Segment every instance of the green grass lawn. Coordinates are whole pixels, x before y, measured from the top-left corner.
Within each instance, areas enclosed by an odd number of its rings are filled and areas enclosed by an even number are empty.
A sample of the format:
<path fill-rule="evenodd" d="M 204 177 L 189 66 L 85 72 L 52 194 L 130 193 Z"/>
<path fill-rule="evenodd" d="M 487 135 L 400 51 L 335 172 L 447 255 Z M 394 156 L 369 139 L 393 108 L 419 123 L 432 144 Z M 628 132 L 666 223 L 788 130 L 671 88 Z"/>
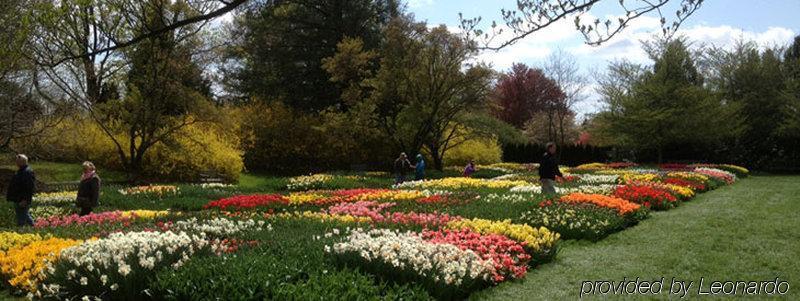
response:
<path fill-rule="evenodd" d="M 34 162 L 31 162 L 30 166 L 34 171 L 38 180 L 49 183 L 50 182 L 74 182 L 79 181 L 82 173 L 82 167 L 81 163 L 41 162 L 43 161 L 38 161 Z M 124 172 L 105 170 L 100 167 L 98 169 L 98 173 L 105 181 L 121 181 L 126 179 L 126 176 Z M 4 168 L 13 170 L 17 170 L 16 166 L 10 163 L 1 165 L 0 168 Z"/>
<path fill-rule="evenodd" d="M 800 176 L 760 176 L 744 179 L 733 185 L 703 194 L 673 210 L 653 213 L 651 217 L 638 225 L 613 235 L 597 243 L 581 242 L 566 242 L 554 262 L 530 271 L 523 280 L 507 283 L 474 295 L 474 299 L 499 300 L 573 300 L 579 298 L 583 281 L 609 280 L 618 281 L 624 277 L 650 280 L 665 277 L 665 287 L 659 296 L 650 296 L 646 299 L 666 299 L 671 278 L 695 281 L 687 297 L 698 297 L 698 281 L 704 277 L 703 291 L 708 291 L 710 281 L 740 280 L 746 281 L 782 279 L 789 282 L 790 288 L 784 299 L 800 301 L 800 264 L 798 260 L 800 250 Z M 602 294 L 588 299 L 601 299 Z M 634 299 L 644 299 L 641 294 Z M 763 295 L 754 299 L 767 298 Z"/>

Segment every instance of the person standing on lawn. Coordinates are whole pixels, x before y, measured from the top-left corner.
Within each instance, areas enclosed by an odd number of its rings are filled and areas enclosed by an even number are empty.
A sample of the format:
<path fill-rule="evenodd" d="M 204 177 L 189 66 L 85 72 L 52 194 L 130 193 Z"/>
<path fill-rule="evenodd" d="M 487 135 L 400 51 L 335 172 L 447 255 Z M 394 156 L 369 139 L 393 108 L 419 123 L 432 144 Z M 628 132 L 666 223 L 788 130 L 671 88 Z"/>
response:
<path fill-rule="evenodd" d="M 33 220 L 30 214 L 30 209 L 35 188 L 35 175 L 28 163 L 28 157 L 23 154 L 18 154 L 15 159 L 18 170 L 12 178 L 9 184 L 6 197 L 7 201 L 13 202 L 18 226 L 33 226 Z"/>
<path fill-rule="evenodd" d="M 406 173 L 413 167 L 409 161 L 405 152 L 401 152 L 400 157 L 395 160 L 394 165 L 395 172 L 396 176 L 396 185 L 404 182 L 406 177 Z"/>
<path fill-rule="evenodd" d="M 76 204 L 80 209 L 79 216 L 84 216 L 90 214 L 93 208 L 99 205 L 99 197 L 101 181 L 96 172 L 96 166 L 91 162 L 87 161 L 82 163 L 83 172 L 79 186 L 76 200 Z"/>
<path fill-rule="evenodd" d="M 558 167 L 558 160 L 556 156 L 556 145 L 552 142 L 548 142 L 546 145 L 546 150 L 540 162 L 539 171 L 542 193 L 548 195 L 553 195 L 556 193 L 555 186 L 555 182 L 556 176 L 563 177 L 563 176 Z"/>
<path fill-rule="evenodd" d="M 426 164 L 422 155 L 423 154 L 419 154 L 416 156 L 415 175 L 415 180 L 419 181 L 424 179 L 425 170 Z"/>

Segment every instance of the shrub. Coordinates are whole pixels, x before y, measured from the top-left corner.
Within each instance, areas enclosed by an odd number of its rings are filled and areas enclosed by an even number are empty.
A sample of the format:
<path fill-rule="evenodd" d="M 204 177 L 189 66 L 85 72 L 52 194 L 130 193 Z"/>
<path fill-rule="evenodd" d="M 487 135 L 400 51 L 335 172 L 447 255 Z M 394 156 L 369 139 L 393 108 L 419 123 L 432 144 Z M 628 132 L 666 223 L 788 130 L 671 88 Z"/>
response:
<path fill-rule="evenodd" d="M 243 157 L 244 153 L 240 148 L 240 139 L 234 129 L 225 129 L 222 125 L 209 123 L 186 126 L 169 141 L 155 145 L 148 153 L 144 161 L 145 174 L 153 174 L 163 178 L 187 181 L 198 180 L 201 173 L 215 173 L 227 181 L 236 181 L 244 167 Z"/>
<path fill-rule="evenodd" d="M 238 125 L 236 117 L 230 113 L 228 124 L 200 123 L 189 125 L 176 132 L 171 138 L 155 145 L 145 154 L 143 166 L 143 175 L 164 179 L 187 180 L 197 180 L 200 174 L 212 171 L 231 181 L 237 180 L 243 168 L 242 152 L 239 148 L 240 142 L 236 129 Z M 122 170 L 123 166 L 113 142 L 95 122 L 84 116 L 76 115 L 67 122 L 62 122 L 53 127 L 49 128 L 35 139 L 25 139 L 18 141 L 16 147 L 23 151 L 36 154 L 44 159 L 68 162 L 79 162 L 87 160 L 94 162 L 102 172 L 103 169 Z M 128 140 L 122 135 L 118 135 L 116 140 L 124 142 Z M 121 147 L 127 150 L 127 143 Z"/>
<path fill-rule="evenodd" d="M 451 166 L 455 165 L 460 166 L 466 165 L 471 159 L 477 164 L 492 164 L 501 162 L 502 154 L 502 150 L 498 143 L 496 138 L 479 138 L 477 139 L 470 139 L 459 144 L 446 152 L 443 159 L 444 163 L 444 166 Z"/>
<path fill-rule="evenodd" d="M 390 145 L 368 121 L 368 113 L 360 114 L 356 112 L 340 113 L 329 111 L 313 114 L 297 111 L 279 101 L 274 101 L 267 103 L 261 102 L 245 107 L 243 111 L 242 135 L 245 146 L 245 164 L 249 170 L 255 170 L 286 174 L 297 174 L 347 168 L 352 164 L 362 164 L 366 162 L 386 162 L 387 167 L 394 155 Z"/>

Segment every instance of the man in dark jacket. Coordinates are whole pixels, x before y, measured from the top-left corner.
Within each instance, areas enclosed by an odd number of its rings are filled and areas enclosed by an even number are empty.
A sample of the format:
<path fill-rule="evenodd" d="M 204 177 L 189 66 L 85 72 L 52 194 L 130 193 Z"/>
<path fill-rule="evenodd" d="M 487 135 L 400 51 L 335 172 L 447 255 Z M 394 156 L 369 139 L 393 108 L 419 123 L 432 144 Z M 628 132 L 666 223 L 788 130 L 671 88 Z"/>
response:
<path fill-rule="evenodd" d="M 16 164 L 19 168 L 15 175 L 11 179 L 7 193 L 6 199 L 14 204 L 18 226 L 33 226 L 33 220 L 29 212 L 30 209 L 35 188 L 35 176 L 32 170 L 28 165 L 28 158 L 22 154 L 16 155 Z"/>
<path fill-rule="evenodd" d="M 395 160 L 394 165 L 395 172 L 396 178 L 395 184 L 400 184 L 405 181 L 407 172 L 413 167 L 407 157 L 406 153 L 402 152 L 399 157 Z"/>
<path fill-rule="evenodd" d="M 563 176 L 558 167 L 558 160 L 556 156 L 556 145 L 552 142 L 546 143 L 546 151 L 543 156 L 539 168 L 539 174 L 543 194 L 552 195 L 556 193 L 554 184 L 556 176 L 563 177 Z"/>

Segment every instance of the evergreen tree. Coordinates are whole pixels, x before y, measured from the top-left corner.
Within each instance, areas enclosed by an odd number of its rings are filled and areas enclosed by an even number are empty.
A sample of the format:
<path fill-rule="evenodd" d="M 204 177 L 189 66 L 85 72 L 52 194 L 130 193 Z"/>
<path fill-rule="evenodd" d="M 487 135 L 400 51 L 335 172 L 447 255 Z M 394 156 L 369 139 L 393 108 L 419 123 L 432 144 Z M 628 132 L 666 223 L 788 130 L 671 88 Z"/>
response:
<path fill-rule="evenodd" d="M 346 38 L 360 38 L 366 50 L 376 49 L 382 42 L 381 31 L 391 18 L 399 13 L 398 2 L 390 0 L 331 0 L 321 1 L 301 0 L 260 1 L 250 7 L 238 22 L 237 27 L 241 29 L 241 44 L 233 48 L 232 58 L 240 62 L 238 70 L 234 70 L 235 80 L 234 89 L 245 98 L 253 96 L 265 100 L 280 100 L 292 107 L 311 112 L 321 110 L 331 106 L 346 108 L 339 98 L 343 88 L 331 81 L 328 73 L 324 70 L 322 59 L 335 55 L 338 43 Z"/>

